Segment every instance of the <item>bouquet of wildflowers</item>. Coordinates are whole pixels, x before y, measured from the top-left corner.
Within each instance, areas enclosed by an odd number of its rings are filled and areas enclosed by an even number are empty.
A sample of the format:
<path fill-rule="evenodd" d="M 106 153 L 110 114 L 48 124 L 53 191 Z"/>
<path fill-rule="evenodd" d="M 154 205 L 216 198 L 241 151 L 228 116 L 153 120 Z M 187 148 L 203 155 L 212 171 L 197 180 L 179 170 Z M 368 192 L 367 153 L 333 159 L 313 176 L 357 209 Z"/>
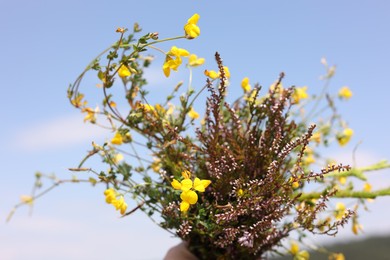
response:
<path fill-rule="evenodd" d="M 364 172 L 390 167 L 386 161 L 364 168 L 357 168 L 323 158 L 318 150 L 334 141 L 342 146 L 349 142 L 353 132 L 336 111 L 336 98 L 347 101 L 353 94 L 348 87 L 343 87 L 335 97 L 327 92 L 327 86 L 335 71 L 335 67 L 322 60 L 326 70 L 324 89 L 319 96 L 309 95 L 307 87 L 283 87 L 282 82 L 284 74 L 280 74 L 272 86 L 264 88 L 256 84 L 252 86 L 249 79 L 245 77 L 241 80 L 242 95 L 230 103 L 227 88 L 238 88 L 229 84 L 230 72 L 219 54 L 215 54 L 214 70 L 204 70 L 204 86 L 196 90 L 191 85 L 194 68 L 203 65 L 205 61 L 189 51 L 176 46 L 164 51 L 157 46 L 162 42 L 196 38 L 201 34 L 198 25 L 199 15 L 195 14 L 185 23 L 183 35 L 171 38 L 159 39 L 158 33 L 149 33 L 137 38 L 142 29 L 135 23 L 132 33 L 123 28 L 118 28 L 119 40 L 94 59 L 68 89 L 68 97 L 72 105 L 85 114 L 84 121 L 107 128 L 112 132 L 112 137 L 103 144 L 93 143 L 90 151 L 77 167 L 69 169 L 74 172 L 86 171 L 92 174 L 86 181 L 94 184 L 104 184 L 107 188 L 104 193 L 105 200 L 125 217 L 137 210 L 142 210 L 150 217 L 158 217 L 160 226 L 184 240 L 191 253 L 200 259 L 262 259 L 273 253 L 290 253 L 297 259 L 308 259 L 308 252 L 301 250 L 294 241 L 289 248 L 283 242 L 294 233 L 303 236 L 307 233 L 335 235 L 339 227 L 352 220 L 352 231 L 357 234 L 361 226 L 358 221 L 357 208 L 369 199 L 390 194 L 390 189 L 372 191 Z M 149 52 L 161 53 L 162 72 L 167 78 L 173 72 L 186 66 L 190 73 L 190 82 L 187 90 L 183 90 L 182 83 L 172 87 L 172 92 L 159 103 L 153 104 L 149 102 L 149 95 L 154 95 L 146 90 L 147 80 L 144 76 L 144 70 L 154 61 Z M 81 88 L 81 81 L 87 72 L 94 72 L 99 86 L 101 107 L 91 108 Z M 329 200 L 335 198 L 357 198 L 353 209 L 347 209 L 342 202 L 338 202 L 335 208 L 330 208 Z M 97 170 L 88 166 L 88 159 L 98 155 L 109 169 Z M 195 101 L 206 105 L 203 117 L 194 108 Z M 366 182 L 363 190 L 357 190 L 353 187 L 356 179 Z M 25 197 L 22 203 L 30 203 L 41 194 L 34 193 L 31 197 Z M 130 198 L 137 202 L 136 208 L 128 208 L 127 202 Z M 203 101 L 199 100 L 200 93 L 208 91 L 208 98 Z M 312 170 L 315 163 L 322 164 L 322 168 Z M 341 259 L 342 255 L 329 253 L 335 259 Z M 38 174 L 36 179 L 41 180 L 46 175 Z M 54 186 L 64 181 L 55 180 Z M 72 183 L 83 180 L 71 179 Z M 120 93 L 117 86 L 122 84 Z M 326 112 L 318 106 L 324 106 Z"/>

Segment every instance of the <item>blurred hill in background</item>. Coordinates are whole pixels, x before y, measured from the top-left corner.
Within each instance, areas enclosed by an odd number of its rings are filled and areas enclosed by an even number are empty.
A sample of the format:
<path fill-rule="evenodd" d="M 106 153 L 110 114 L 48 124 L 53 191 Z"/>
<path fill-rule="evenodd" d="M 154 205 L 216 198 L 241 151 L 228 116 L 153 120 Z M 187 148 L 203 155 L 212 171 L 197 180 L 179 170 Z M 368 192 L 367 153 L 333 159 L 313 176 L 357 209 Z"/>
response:
<path fill-rule="evenodd" d="M 372 237 L 367 239 L 354 241 L 347 241 L 344 243 L 333 244 L 325 247 L 328 251 L 332 252 L 336 252 L 343 253 L 346 260 L 390 260 L 390 236 L 385 237 Z M 328 260 L 328 255 L 316 252 L 310 252 L 310 259 L 315 260 Z M 275 260 L 290 260 L 293 258 L 290 256 L 275 258 Z"/>

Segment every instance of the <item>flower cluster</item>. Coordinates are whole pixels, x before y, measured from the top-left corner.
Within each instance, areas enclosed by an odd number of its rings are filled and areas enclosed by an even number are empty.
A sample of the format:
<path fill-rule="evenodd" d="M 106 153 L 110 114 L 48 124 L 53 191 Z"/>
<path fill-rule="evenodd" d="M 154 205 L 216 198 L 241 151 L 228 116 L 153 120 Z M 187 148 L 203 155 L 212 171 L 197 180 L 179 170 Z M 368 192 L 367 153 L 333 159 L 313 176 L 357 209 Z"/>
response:
<path fill-rule="evenodd" d="M 184 212 L 188 211 L 189 207 L 194 204 L 198 201 L 198 196 L 196 192 L 194 191 L 203 192 L 204 192 L 206 188 L 210 185 L 211 181 L 209 180 L 200 180 L 200 179 L 196 177 L 193 182 L 191 179 L 191 173 L 187 170 L 182 172 L 182 177 L 184 178 L 180 183 L 178 180 L 174 179 L 171 183 L 172 187 L 177 190 L 181 190 L 182 191 L 180 197 L 182 201 L 180 205 L 180 210 Z"/>
<path fill-rule="evenodd" d="M 166 54 L 166 58 L 163 66 L 163 70 L 166 77 L 169 77 L 171 69 L 175 71 L 177 71 L 178 67 L 182 64 L 182 60 L 181 57 L 186 57 L 190 55 L 188 51 L 184 49 L 178 48 L 175 46 L 173 46 L 170 51 Z"/>
<path fill-rule="evenodd" d="M 110 188 L 104 191 L 104 196 L 105 194 L 106 199 L 105 199 L 108 204 L 112 204 L 115 208 L 117 210 L 119 210 L 122 215 L 124 215 L 126 211 L 128 206 L 124 199 L 123 195 L 118 194 L 114 189 Z"/>

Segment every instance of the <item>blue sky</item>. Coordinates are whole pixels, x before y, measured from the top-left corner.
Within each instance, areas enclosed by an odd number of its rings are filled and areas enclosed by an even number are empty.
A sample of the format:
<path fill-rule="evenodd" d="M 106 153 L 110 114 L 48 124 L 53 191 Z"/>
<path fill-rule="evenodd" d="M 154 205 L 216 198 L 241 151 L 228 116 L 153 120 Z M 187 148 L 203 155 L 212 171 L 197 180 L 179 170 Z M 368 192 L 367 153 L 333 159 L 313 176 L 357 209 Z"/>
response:
<path fill-rule="evenodd" d="M 176 44 L 206 58 L 208 68 L 213 69 L 213 54 L 218 50 L 232 74 L 231 86 L 237 86 L 243 77 L 248 76 L 252 81 L 268 87 L 283 70 L 286 74 L 284 85 L 309 86 L 310 93 L 316 93 L 322 85 L 318 78 L 325 72 L 319 60 L 325 56 L 329 63 L 337 65 L 337 71 L 330 87 L 335 91 L 347 84 L 355 94 L 351 100 L 340 104 L 339 110 L 355 132 L 351 144 L 344 149 L 332 148 L 332 156 L 348 160 L 355 145 L 362 141 L 357 153 L 358 165 L 364 166 L 382 159 L 390 159 L 388 134 L 390 130 L 388 119 L 390 89 L 389 85 L 390 57 L 390 5 L 388 1 L 190 1 L 55 1 L 30 0 L 0 1 L 1 62 L 0 67 L 2 97 L 0 113 L 3 122 L 0 133 L 2 147 L 0 151 L 1 163 L 0 216 L 4 218 L 22 194 L 29 193 L 37 170 L 67 178 L 71 176 L 66 168 L 75 166 L 90 147 L 91 141 L 103 141 L 111 135 L 97 128 L 83 123 L 81 114 L 70 106 L 66 97 L 66 89 L 93 57 L 116 40 L 115 28 L 132 26 L 134 22 L 139 22 L 145 33 L 157 31 L 162 38 L 181 34 L 184 22 L 195 12 L 200 14 L 201 37 L 193 41 L 182 40 Z M 0 251 L 7 259 L 106 259 L 110 256 L 120 259 L 161 259 L 168 248 L 179 242 L 139 213 L 121 220 L 110 206 L 105 204 L 102 193 L 103 187 L 93 189 L 86 184 L 61 186 L 35 204 L 33 217 L 28 217 L 28 208 L 19 209 L 11 223 L 1 224 Z M 381 232 L 389 235 L 390 227 L 385 220 L 389 218 L 390 212 L 384 208 L 390 202 L 389 198 L 380 198 L 370 205 L 371 212 L 366 212 L 361 219 L 367 233 L 363 237 Z M 163 59 L 154 53 L 157 58 L 150 72 L 150 92 L 165 93 L 164 86 L 186 79 L 186 72 L 176 73 L 166 82 L 160 69 Z M 389 170 L 388 170 L 372 174 L 371 182 L 379 187 L 390 186 Z M 231 95 L 239 95 L 241 89 L 230 88 Z M 349 228 L 341 234 L 341 239 L 347 237 L 350 232 Z M 200 87 L 204 79 L 195 80 L 195 87 Z M 84 83 L 93 86 L 97 83 L 92 80 Z M 171 44 L 164 44 L 163 48 L 168 49 Z M 335 241 L 332 237 L 327 242 Z"/>

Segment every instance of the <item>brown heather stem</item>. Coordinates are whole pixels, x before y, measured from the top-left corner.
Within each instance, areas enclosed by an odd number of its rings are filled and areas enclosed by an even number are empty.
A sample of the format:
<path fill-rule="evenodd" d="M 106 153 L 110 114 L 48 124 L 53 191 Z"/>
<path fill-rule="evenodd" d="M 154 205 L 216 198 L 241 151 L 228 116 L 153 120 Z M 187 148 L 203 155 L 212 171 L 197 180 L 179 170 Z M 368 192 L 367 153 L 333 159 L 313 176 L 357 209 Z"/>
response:
<path fill-rule="evenodd" d="M 334 172 L 324 175 L 324 177 L 348 177 L 352 176 L 364 181 L 367 181 L 367 177 L 364 174 L 365 172 L 381 170 L 383 169 L 390 168 L 390 164 L 388 161 L 384 160 L 370 166 L 359 168 L 352 168 L 351 170 L 342 172 Z"/>

